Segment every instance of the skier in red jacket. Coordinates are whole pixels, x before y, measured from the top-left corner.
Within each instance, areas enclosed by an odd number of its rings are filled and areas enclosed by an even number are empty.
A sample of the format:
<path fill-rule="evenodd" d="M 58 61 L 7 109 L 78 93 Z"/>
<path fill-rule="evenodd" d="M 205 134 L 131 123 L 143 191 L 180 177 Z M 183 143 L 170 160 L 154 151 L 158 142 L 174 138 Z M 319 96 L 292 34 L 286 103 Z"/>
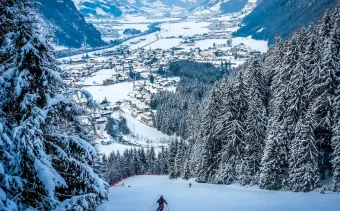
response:
<path fill-rule="evenodd" d="M 161 194 L 160 199 L 157 200 L 158 205 L 159 203 L 159 208 L 158 206 L 157 211 L 163 211 L 164 207 L 164 203 L 168 204 L 166 200 L 164 199 L 162 195 Z"/>

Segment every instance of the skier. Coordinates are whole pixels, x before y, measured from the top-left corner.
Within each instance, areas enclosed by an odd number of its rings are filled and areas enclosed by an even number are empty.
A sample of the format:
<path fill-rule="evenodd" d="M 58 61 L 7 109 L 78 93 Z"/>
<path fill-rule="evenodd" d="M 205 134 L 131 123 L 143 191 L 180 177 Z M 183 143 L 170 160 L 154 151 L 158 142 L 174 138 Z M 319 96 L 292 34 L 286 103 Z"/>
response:
<path fill-rule="evenodd" d="M 163 211 L 164 207 L 164 203 L 169 204 L 167 202 L 163 197 L 163 195 L 161 195 L 159 199 L 158 198 L 157 203 L 159 203 L 159 208 L 158 206 L 157 211 Z"/>
<path fill-rule="evenodd" d="M 189 187 L 190 189 L 192 185 L 192 184 L 190 182 Z"/>

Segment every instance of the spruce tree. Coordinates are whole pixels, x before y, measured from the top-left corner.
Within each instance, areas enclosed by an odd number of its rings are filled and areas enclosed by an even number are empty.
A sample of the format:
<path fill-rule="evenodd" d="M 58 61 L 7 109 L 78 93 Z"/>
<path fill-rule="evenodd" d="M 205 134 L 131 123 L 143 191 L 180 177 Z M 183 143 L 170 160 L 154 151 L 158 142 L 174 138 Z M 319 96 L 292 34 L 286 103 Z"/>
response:
<path fill-rule="evenodd" d="M 177 152 L 177 140 L 173 141 L 170 145 L 169 153 L 168 164 L 168 168 L 169 174 L 171 178 L 176 178 L 175 167 L 175 160 Z"/>
<path fill-rule="evenodd" d="M 216 168 L 215 157 L 219 152 L 222 146 L 220 140 L 216 139 L 216 121 L 218 113 L 219 108 L 220 96 L 219 86 L 217 84 L 212 88 L 210 99 L 207 106 L 204 111 L 204 115 L 202 123 L 202 135 L 203 149 L 203 153 L 200 166 L 201 167 L 198 173 L 196 180 L 198 182 L 207 182 L 211 178 L 214 173 L 214 168 Z"/>
<path fill-rule="evenodd" d="M 7 120 L 2 127 L 2 132 L 8 134 L 4 151 L 9 151 L 4 159 L 11 159 L 10 164 L 15 164 L 16 168 L 6 168 L 6 177 L 1 177 L 0 185 L 1 189 L 10 190 L 6 194 L 6 203 L 18 204 L 18 210 L 60 210 L 64 209 L 93 210 L 107 197 L 107 185 L 99 176 L 99 158 L 93 142 L 88 133 L 81 126 L 78 120 L 80 115 L 87 111 L 71 100 L 79 90 L 72 89 L 58 94 L 60 90 L 64 91 L 66 87 L 58 73 L 59 69 L 54 58 L 53 48 L 48 39 L 49 34 L 42 33 L 35 10 L 37 4 L 24 0 L 6 1 L 6 5 L 0 5 L 0 11 L 6 11 L 1 21 L 6 20 L 5 28 L 10 30 L 1 35 L 1 59 L 1 67 L 2 71 L 0 81 L 2 118 Z M 90 95 L 84 91 L 88 105 L 93 104 Z M 68 173 L 71 168 L 73 172 L 72 176 Z M 1 187 L 9 183 L 11 187 Z M 15 157 L 10 157 L 15 150 Z M 16 178 L 15 182 L 10 178 Z"/>
<path fill-rule="evenodd" d="M 241 172 L 239 178 L 239 182 L 243 185 L 253 184 L 258 184 L 259 179 L 261 158 L 262 158 L 266 131 L 267 117 L 267 112 L 266 107 L 264 103 L 265 99 L 265 81 L 263 75 L 263 71 L 261 66 L 258 60 L 254 59 L 248 69 L 248 73 L 249 77 L 248 82 L 248 99 L 249 97 L 248 106 L 248 110 L 246 115 L 245 126 L 244 144 L 245 143 L 244 153 L 242 157 Z"/>
<path fill-rule="evenodd" d="M 301 118 L 297 124 L 296 131 L 296 136 L 292 142 L 290 146 L 289 169 L 289 176 L 287 181 L 287 185 L 290 190 L 295 191 L 300 191 L 307 192 L 312 190 L 317 187 L 319 180 L 318 157 L 318 153 L 317 144 L 313 132 L 311 110 L 308 110 L 304 117 Z"/>
<path fill-rule="evenodd" d="M 335 93 L 335 97 L 332 104 L 333 117 L 332 128 L 332 137 L 331 141 L 333 150 L 332 155 L 333 178 L 334 184 L 334 191 L 340 192 L 340 4 L 334 9 L 333 17 L 334 25 L 331 32 L 332 48 L 332 54 L 333 58 L 338 58 L 333 60 L 335 69 L 335 81 L 337 85 L 334 92 Z"/>
<path fill-rule="evenodd" d="M 333 150 L 332 157 L 333 174 L 334 186 L 334 191 L 339 192 L 340 192 L 340 87 L 339 82 L 336 92 L 336 96 L 337 96 L 334 101 L 333 107 L 334 115 L 334 120 L 332 130 L 332 146 Z"/>

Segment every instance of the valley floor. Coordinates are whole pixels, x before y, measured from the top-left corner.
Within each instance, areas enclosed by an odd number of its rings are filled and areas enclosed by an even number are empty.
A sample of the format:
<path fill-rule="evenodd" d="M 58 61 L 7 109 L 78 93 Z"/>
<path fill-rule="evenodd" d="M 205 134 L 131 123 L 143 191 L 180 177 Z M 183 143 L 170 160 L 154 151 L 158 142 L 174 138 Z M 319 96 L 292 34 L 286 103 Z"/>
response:
<path fill-rule="evenodd" d="M 162 194 L 169 204 L 168 208 L 172 211 L 261 211 L 265 210 L 274 211 L 317 211 L 321 210 L 332 211 L 340 211 L 340 194 L 321 194 L 316 192 L 306 193 L 298 193 L 262 190 L 255 187 L 244 187 L 237 185 L 221 185 L 203 184 L 197 183 L 192 180 L 187 181 L 179 179 L 177 180 L 171 180 L 166 176 L 135 176 L 124 181 L 124 187 L 111 187 L 109 193 L 109 201 L 98 208 L 98 211 L 149 211 L 155 211 L 157 208 L 156 204 L 151 210 L 150 208 Z M 187 187 L 191 181 L 192 187 Z M 168 211 L 167 206 L 163 211 Z"/>

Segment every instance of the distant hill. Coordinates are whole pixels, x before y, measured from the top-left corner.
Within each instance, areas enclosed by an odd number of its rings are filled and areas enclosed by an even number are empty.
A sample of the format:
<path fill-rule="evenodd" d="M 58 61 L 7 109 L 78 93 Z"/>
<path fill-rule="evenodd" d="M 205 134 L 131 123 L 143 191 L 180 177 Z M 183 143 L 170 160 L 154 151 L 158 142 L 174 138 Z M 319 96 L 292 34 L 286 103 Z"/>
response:
<path fill-rule="evenodd" d="M 115 4 L 117 3 L 112 1 L 94 0 L 75 0 L 75 5 L 78 1 L 77 7 L 81 13 L 85 16 L 113 16 L 118 17 L 122 15 L 122 12 L 118 5 Z"/>
<path fill-rule="evenodd" d="M 243 36 L 245 37 L 250 35 L 256 39 L 260 39 L 269 40 L 269 43 L 273 43 L 275 35 L 278 31 L 283 38 L 287 38 L 297 27 L 306 26 L 310 23 L 318 20 L 322 14 L 328 9 L 332 9 L 335 7 L 337 0 L 262 0 L 258 2 L 257 7 L 247 16 L 243 19 L 243 26 L 233 35 L 239 36 Z"/>
<path fill-rule="evenodd" d="M 247 4 L 250 1 L 248 0 L 206 0 L 200 5 L 196 8 L 192 10 L 195 12 L 200 12 L 207 13 L 212 12 L 225 14 L 229 13 L 238 12 L 242 10 Z"/>
<path fill-rule="evenodd" d="M 55 29 L 55 42 L 59 45 L 78 48 L 85 42 L 92 47 L 104 45 L 106 42 L 102 41 L 100 32 L 96 29 L 95 29 L 93 25 L 86 22 L 83 16 L 77 9 L 74 4 L 73 0 L 35 0 L 43 5 L 39 6 L 39 11 L 44 18 L 47 25 L 49 25 Z"/>
<path fill-rule="evenodd" d="M 201 4 L 205 0 L 73 0 L 75 4 L 81 13 L 85 16 L 111 16 L 118 17 L 123 14 L 127 14 L 144 13 L 146 9 L 154 9 L 165 8 L 170 9 L 174 7 L 187 8 L 195 7 Z"/>

